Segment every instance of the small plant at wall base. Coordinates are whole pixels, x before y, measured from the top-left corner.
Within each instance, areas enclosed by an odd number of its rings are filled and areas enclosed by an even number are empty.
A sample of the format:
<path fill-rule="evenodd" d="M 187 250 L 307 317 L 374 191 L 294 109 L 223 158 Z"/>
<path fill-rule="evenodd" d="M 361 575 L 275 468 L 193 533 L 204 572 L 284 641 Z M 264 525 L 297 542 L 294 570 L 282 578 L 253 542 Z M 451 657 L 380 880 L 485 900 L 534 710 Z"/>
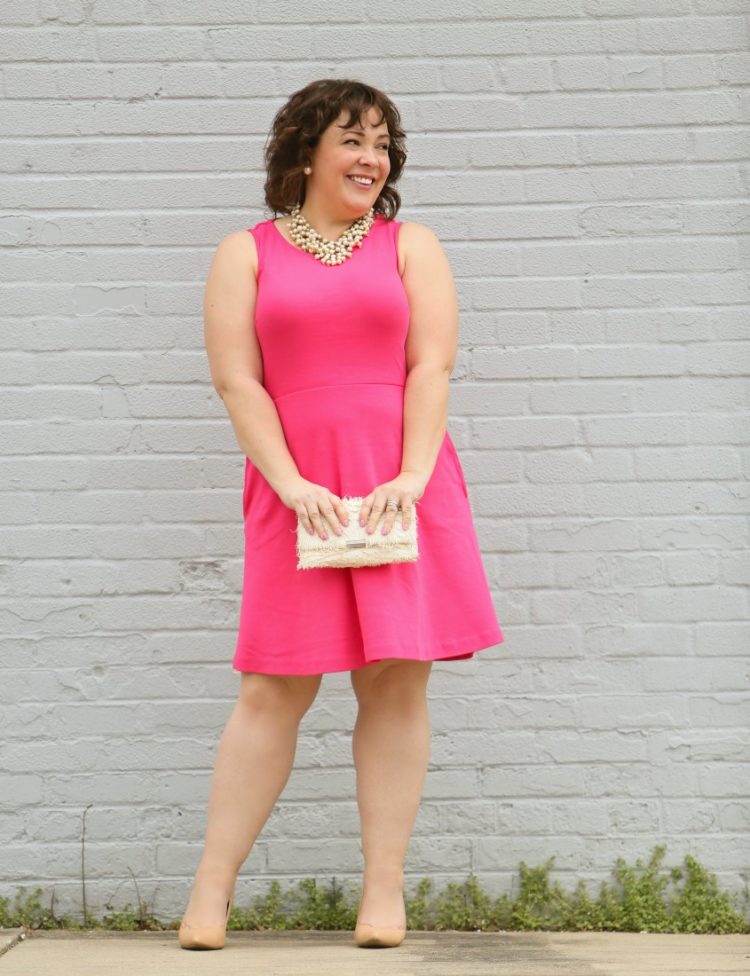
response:
<path fill-rule="evenodd" d="M 662 871 L 661 863 L 667 847 L 659 845 L 645 866 L 639 858 L 631 868 L 619 857 L 613 870 L 617 885 L 603 883 L 597 898 L 590 897 L 582 880 L 570 894 L 548 879 L 554 856 L 542 866 L 531 868 L 521 861 L 519 891 L 515 897 L 505 894 L 494 898 L 482 890 L 473 872 L 463 884 L 448 883 L 443 891 L 431 897 L 433 881 L 422 878 L 412 896 L 406 896 L 407 926 L 410 930 L 509 931 L 622 931 L 718 934 L 749 933 L 747 887 L 741 897 L 741 909 L 731 903 L 739 899 L 719 890 L 716 879 L 688 854 L 683 866 Z M 267 895 L 257 896 L 249 908 L 232 907 L 229 930 L 354 930 L 360 892 L 348 899 L 335 877 L 328 887 L 320 887 L 315 879 L 306 878 L 283 895 L 278 880 L 271 880 Z M 165 924 L 153 915 L 136 887 L 139 906 L 136 912 L 130 904 L 97 922 L 88 911 L 83 926 L 41 905 L 42 888 L 38 888 L 28 895 L 20 887 L 12 909 L 7 898 L 0 898 L 0 928 L 79 929 L 102 928 L 121 931 L 177 929 L 179 918 Z"/>

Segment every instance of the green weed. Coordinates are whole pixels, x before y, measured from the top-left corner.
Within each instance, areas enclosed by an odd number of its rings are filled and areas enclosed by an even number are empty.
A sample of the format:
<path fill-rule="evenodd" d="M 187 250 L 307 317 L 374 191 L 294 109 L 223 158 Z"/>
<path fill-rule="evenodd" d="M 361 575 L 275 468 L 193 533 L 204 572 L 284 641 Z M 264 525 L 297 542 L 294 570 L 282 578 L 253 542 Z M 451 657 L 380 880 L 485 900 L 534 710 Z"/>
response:
<path fill-rule="evenodd" d="M 440 893 L 432 894 L 433 881 L 422 878 L 411 895 L 406 890 L 407 927 L 412 930 L 504 931 L 618 931 L 720 934 L 750 932 L 747 916 L 748 891 L 733 897 L 719 890 L 716 878 L 688 854 L 683 866 L 664 870 L 661 865 L 667 847 L 658 845 L 646 865 L 638 858 L 633 868 L 619 857 L 613 870 L 615 884 L 602 883 L 597 897 L 591 896 L 581 880 L 573 892 L 566 892 L 558 882 L 549 882 L 554 856 L 541 866 L 531 868 L 521 861 L 519 893 L 514 897 L 505 893 L 495 898 L 485 892 L 473 872 L 464 883 L 449 882 Z M 347 893 L 335 878 L 326 886 L 320 886 L 316 880 L 308 877 L 283 894 L 278 880 L 271 880 L 267 894 L 256 897 L 248 908 L 233 906 L 228 928 L 235 930 L 353 930 L 362 890 L 357 887 Z M 86 910 L 83 924 L 54 913 L 54 891 L 49 909 L 42 904 L 43 890 L 38 886 L 28 895 L 23 887 L 18 890 L 12 908 L 8 898 L 0 898 L 0 928 L 54 929 L 105 929 L 123 931 L 176 929 L 180 919 L 164 923 L 155 916 L 136 885 L 138 908 L 129 904 L 98 919 Z"/>

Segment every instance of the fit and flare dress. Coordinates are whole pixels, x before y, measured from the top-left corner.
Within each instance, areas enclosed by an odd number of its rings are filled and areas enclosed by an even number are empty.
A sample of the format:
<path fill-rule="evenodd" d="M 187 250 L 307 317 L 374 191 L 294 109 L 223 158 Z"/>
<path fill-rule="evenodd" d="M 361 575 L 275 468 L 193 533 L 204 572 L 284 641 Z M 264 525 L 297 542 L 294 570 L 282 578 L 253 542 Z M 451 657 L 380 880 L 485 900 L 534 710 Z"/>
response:
<path fill-rule="evenodd" d="M 238 671 L 274 674 L 318 674 L 356 669 L 384 659 L 461 660 L 504 641 L 493 604 L 473 522 L 465 478 L 455 446 L 446 431 L 430 480 L 417 504 L 419 559 L 415 562 L 351 568 L 296 569 L 296 512 L 284 504 L 260 472 L 247 457 L 242 502 L 245 532 L 245 552 L 240 621 L 232 667 Z M 400 223 L 378 214 L 368 235 L 343 264 L 326 266 L 288 241 L 270 218 L 249 228 L 257 245 L 258 265 L 255 328 L 263 359 L 263 383 L 278 412 L 286 443 L 303 478 L 324 486 L 339 496 L 366 496 L 379 484 L 395 478 L 400 471 L 403 441 L 404 390 L 406 379 L 405 344 L 410 318 L 408 298 L 398 271 L 397 239 Z"/>

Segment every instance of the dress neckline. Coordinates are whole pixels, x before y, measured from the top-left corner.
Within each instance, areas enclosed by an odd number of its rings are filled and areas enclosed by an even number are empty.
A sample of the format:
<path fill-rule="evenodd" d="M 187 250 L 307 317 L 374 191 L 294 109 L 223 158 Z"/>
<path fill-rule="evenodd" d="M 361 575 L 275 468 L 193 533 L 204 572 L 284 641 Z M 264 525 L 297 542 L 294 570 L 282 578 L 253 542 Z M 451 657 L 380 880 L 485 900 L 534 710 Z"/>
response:
<path fill-rule="evenodd" d="M 275 223 L 274 218 L 270 218 L 270 223 L 281 239 L 292 248 L 296 251 L 298 251 L 301 253 L 308 253 L 303 251 L 288 239 L 281 231 Z"/>

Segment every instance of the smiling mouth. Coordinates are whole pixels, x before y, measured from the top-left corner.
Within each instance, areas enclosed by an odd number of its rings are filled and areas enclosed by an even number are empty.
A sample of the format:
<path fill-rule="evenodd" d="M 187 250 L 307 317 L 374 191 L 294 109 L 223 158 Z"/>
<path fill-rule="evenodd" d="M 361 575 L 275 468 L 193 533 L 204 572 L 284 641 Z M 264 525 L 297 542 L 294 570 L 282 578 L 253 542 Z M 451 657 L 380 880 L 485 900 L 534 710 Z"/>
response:
<path fill-rule="evenodd" d="M 354 179 L 350 176 L 345 177 L 347 180 L 364 189 L 368 189 L 372 187 L 375 181 L 374 178 L 368 183 L 362 182 Z"/>

